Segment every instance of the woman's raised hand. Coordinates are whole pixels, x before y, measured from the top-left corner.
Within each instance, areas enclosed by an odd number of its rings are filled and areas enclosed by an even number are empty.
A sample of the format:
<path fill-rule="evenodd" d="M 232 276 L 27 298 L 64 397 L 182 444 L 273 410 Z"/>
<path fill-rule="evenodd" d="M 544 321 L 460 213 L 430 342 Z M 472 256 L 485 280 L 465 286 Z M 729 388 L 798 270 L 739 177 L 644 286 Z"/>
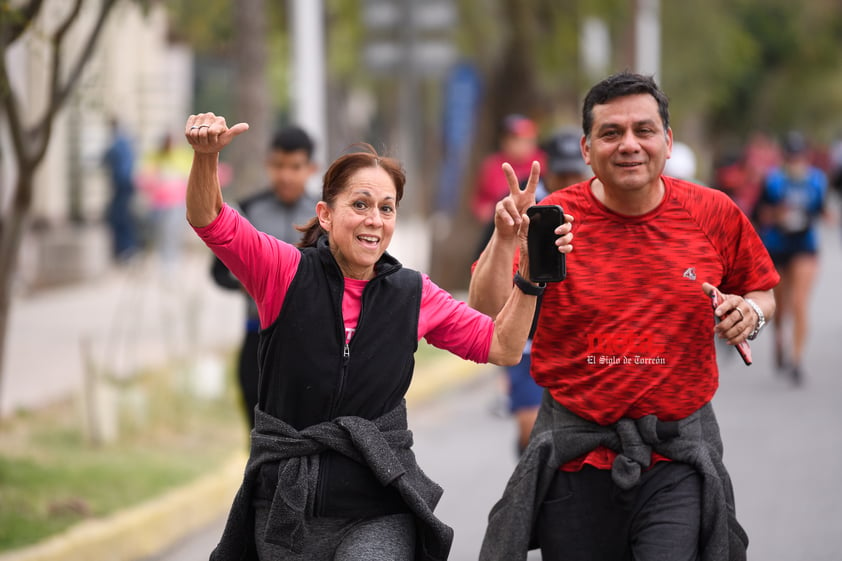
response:
<path fill-rule="evenodd" d="M 225 118 L 211 113 L 202 113 L 197 115 L 191 115 L 187 120 L 185 128 L 185 137 L 195 152 L 209 154 L 218 153 L 237 136 L 249 129 L 248 123 L 239 123 L 229 128 L 226 123 Z"/>

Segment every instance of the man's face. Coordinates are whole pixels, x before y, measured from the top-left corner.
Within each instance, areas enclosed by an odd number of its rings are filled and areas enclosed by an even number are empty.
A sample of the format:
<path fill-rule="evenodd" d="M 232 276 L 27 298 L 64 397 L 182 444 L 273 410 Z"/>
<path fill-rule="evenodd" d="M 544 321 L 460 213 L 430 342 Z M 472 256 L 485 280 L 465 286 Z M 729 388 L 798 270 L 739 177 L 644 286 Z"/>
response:
<path fill-rule="evenodd" d="M 802 179 L 807 176 L 811 164 L 808 152 L 804 151 L 799 153 L 784 155 L 784 166 L 789 174 L 791 176 L 796 179 Z"/>
<path fill-rule="evenodd" d="M 607 191 L 612 191 L 617 194 L 659 188 L 661 175 L 666 161 L 671 154 L 672 132 L 664 129 L 656 100 L 649 94 L 635 94 L 616 98 L 604 104 L 595 105 L 592 110 L 593 122 L 589 140 L 582 138 L 582 148 L 586 163 L 590 165 L 595 175 L 602 183 Z"/>
<path fill-rule="evenodd" d="M 534 155 L 538 145 L 537 139 L 533 137 L 518 136 L 509 134 L 502 139 L 501 146 L 501 150 L 506 157 L 513 162 L 520 163 L 525 161 Z"/>
<path fill-rule="evenodd" d="M 297 201 L 304 192 L 309 178 L 315 171 L 315 166 L 309 159 L 305 150 L 299 150 L 291 152 L 286 152 L 279 150 L 274 150 L 269 155 L 266 163 L 267 173 L 274 192 L 278 199 L 287 204 L 291 204 Z"/>

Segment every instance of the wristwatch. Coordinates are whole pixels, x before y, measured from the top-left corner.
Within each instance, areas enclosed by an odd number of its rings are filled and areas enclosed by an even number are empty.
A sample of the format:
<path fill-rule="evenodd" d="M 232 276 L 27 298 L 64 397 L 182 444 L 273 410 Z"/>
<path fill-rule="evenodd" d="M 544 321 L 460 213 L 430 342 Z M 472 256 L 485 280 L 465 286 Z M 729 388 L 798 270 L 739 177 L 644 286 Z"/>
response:
<path fill-rule="evenodd" d="M 762 310 L 758 304 L 749 298 L 744 298 L 745 302 L 753 309 L 757 316 L 758 320 L 756 325 L 753 331 L 749 334 L 748 339 L 753 340 L 757 337 L 763 327 L 765 326 L 766 322 L 764 314 Z"/>
<path fill-rule="evenodd" d="M 516 272 L 514 278 L 515 285 L 525 294 L 535 296 L 541 296 L 543 293 L 547 283 L 539 283 L 536 285 L 521 276 L 519 272 Z"/>

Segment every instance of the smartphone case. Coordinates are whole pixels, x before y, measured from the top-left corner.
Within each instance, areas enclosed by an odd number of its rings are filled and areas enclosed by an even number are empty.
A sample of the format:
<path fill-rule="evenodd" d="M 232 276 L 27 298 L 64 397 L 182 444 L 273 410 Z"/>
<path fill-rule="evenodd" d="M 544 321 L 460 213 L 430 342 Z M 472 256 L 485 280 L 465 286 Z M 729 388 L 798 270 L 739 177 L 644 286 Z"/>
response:
<path fill-rule="evenodd" d="M 526 213 L 530 220 L 529 230 L 527 236 L 529 259 L 529 272 L 532 282 L 560 282 L 566 278 L 566 264 L 565 255 L 559 252 L 555 242 L 558 237 L 553 231 L 565 221 L 562 207 L 558 205 L 535 205 L 528 208 Z"/>

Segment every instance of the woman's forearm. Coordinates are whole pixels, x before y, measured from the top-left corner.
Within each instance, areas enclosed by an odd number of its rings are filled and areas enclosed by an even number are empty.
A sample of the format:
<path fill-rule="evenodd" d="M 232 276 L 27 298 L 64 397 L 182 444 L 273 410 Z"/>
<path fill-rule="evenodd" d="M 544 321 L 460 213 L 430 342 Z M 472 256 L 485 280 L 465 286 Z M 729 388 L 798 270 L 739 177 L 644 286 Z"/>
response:
<path fill-rule="evenodd" d="M 188 180 L 186 197 L 187 217 L 190 224 L 195 227 L 204 227 L 211 223 L 218 215 L 222 207 L 223 201 L 218 175 L 218 153 L 211 154 L 195 152 Z"/>
<path fill-rule="evenodd" d="M 223 204 L 218 172 L 218 153 L 237 136 L 249 129 L 248 123 L 239 123 L 229 128 L 224 117 L 209 113 L 202 113 L 188 117 L 185 127 L 185 137 L 195 152 L 188 181 L 186 198 L 187 218 L 192 226 L 201 228 L 210 224 L 218 216 Z"/>
<path fill-rule="evenodd" d="M 509 297 L 496 319 L 495 328 L 489 353 L 489 362 L 503 366 L 511 366 L 519 363 L 532 325 L 537 300 L 537 296 L 525 293 L 515 286 L 510 291 Z"/>
<path fill-rule="evenodd" d="M 516 254 L 517 240 L 503 240 L 495 230 L 489 243 L 479 258 L 470 280 L 468 302 L 470 306 L 493 318 L 497 317 L 510 295 L 512 287 L 512 271 L 514 259 Z"/>

